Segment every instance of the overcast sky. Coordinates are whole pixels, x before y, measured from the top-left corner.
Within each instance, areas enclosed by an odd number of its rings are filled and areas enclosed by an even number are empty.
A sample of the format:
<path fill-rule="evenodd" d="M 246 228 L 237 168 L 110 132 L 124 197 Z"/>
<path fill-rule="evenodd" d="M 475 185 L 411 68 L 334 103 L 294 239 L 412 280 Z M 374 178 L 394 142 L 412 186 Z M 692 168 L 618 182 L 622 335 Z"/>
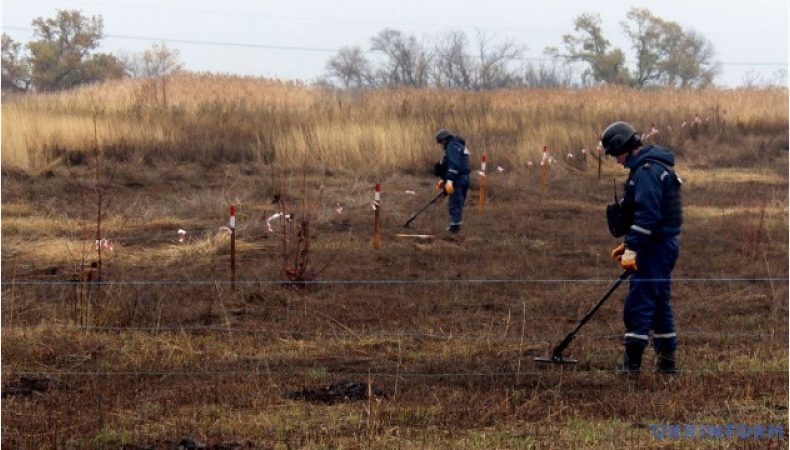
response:
<path fill-rule="evenodd" d="M 149 47 L 157 40 L 165 40 L 168 46 L 179 50 L 181 60 L 189 70 L 231 73 L 312 81 L 324 74 L 327 60 L 339 47 L 358 45 L 367 51 L 371 37 L 386 27 L 427 38 L 448 30 L 466 31 L 471 37 L 478 29 L 501 40 L 508 39 L 527 47 L 526 56 L 541 58 L 545 46 L 561 46 L 562 34 L 573 33 L 573 19 L 584 12 L 599 13 L 603 21 L 604 36 L 625 51 L 629 62 L 635 58 L 620 25 L 631 7 L 645 7 L 658 16 L 699 32 L 713 43 L 722 69 L 715 83 L 725 86 L 739 85 L 748 75 L 766 80 L 776 79 L 779 70 L 788 70 L 788 0 L 672 0 L 652 1 L 626 0 L 559 0 L 554 2 L 517 0 L 406 0 L 392 1 L 356 0 L 153 0 L 2 0 L 2 29 L 17 41 L 26 42 L 31 38 L 30 23 L 36 16 L 52 17 L 58 9 L 77 9 L 88 15 L 102 15 L 105 35 L 101 51 L 135 53 Z"/>

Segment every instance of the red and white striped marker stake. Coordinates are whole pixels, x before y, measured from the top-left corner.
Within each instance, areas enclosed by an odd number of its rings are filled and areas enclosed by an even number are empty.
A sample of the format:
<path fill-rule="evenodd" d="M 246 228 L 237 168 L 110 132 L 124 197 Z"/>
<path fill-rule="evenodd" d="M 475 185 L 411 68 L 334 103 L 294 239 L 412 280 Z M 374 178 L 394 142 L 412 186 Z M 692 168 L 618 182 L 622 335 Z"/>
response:
<path fill-rule="evenodd" d="M 381 196 L 381 187 L 380 183 L 376 183 L 375 185 L 373 206 L 374 212 L 374 227 L 373 246 L 377 251 L 381 245 L 381 231 L 380 218 Z"/>
<path fill-rule="evenodd" d="M 479 172 L 480 178 L 480 189 L 479 196 L 478 209 L 481 213 L 484 209 L 486 201 L 486 168 L 487 156 L 484 152 L 481 157 L 481 168 Z"/>
<path fill-rule="evenodd" d="M 236 225 L 236 209 L 235 205 L 230 205 L 230 212 L 229 227 L 231 231 L 230 246 L 231 258 L 230 262 L 231 266 L 231 288 L 234 293 L 236 289 L 236 274 L 235 247 Z"/>

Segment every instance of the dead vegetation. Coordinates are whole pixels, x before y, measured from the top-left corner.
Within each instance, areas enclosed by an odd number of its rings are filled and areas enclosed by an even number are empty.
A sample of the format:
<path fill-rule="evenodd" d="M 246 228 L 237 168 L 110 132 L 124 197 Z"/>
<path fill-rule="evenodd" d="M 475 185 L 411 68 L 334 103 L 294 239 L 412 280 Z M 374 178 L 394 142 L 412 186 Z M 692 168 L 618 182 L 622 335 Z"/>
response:
<path fill-rule="evenodd" d="M 287 169 L 270 161 L 207 165 L 159 160 L 141 168 L 122 158 L 115 163 L 111 200 L 103 211 L 102 234 L 114 247 L 102 254 L 102 283 L 71 284 L 76 272 L 72 249 L 84 241 L 76 180 L 91 173 L 87 166 L 53 166 L 49 175 L 3 169 L 2 275 L 3 445 L 9 448 L 359 448 L 717 448 L 781 447 L 787 441 L 660 441 L 651 436 L 651 423 L 787 423 L 787 228 L 787 120 L 779 127 L 771 106 L 731 123 L 730 111 L 718 129 L 701 129 L 692 137 L 669 136 L 670 144 L 684 143 L 678 170 L 685 178 L 686 220 L 673 294 L 681 342 L 681 376 L 666 379 L 646 372 L 640 379 L 622 379 L 612 370 L 620 356 L 622 289 L 598 313 L 570 348 L 581 364 L 571 368 L 540 368 L 532 362 L 565 335 L 618 273 L 606 254 L 615 243 L 607 233 L 602 209 L 611 196 L 612 177 L 622 182 L 625 172 L 606 161 L 599 180 L 594 159 L 567 161 L 557 149 L 543 188 L 539 170 L 505 164 L 505 171 L 490 171 L 487 180 L 488 201 L 483 215 L 474 208 L 479 190 L 475 179 L 467 200 L 464 231 L 459 239 L 445 239 L 446 202 L 430 209 L 413 224 L 417 232 L 438 235 L 427 241 L 398 240 L 404 219 L 431 197 L 433 180 L 415 163 L 385 170 L 386 163 L 361 170 L 348 159 Z M 433 92 L 373 93 L 355 103 L 317 103 L 313 115 L 360 117 L 369 106 L 372 117 L 423 114 L 415 107 L 435 99 Z M 430 110 L 438 122 L 460 120 L 448 107 L 453 101 L 474 113 L 501 102 L 515 109 L 500 122 L 507 129 L 519 103 L 528 109 L 538 97 L 493 94 L 488 104 L 471 94 L 450 93 L 446 110 Z M 489 119 L 476 123 L 461 123 L 463 134 L 501 148 L 521 139 Z M 230 287 L 227 204 L 237 204 L 237 290 Z M 75 322 L 72 310 L 78 287 L 99 296 L 87 323 Z M 377 252 L 372 248 L 374 182 L 382 182 L 382 244 Z M 269 99 L 292 113 L 315 94 L 290 86 L 295 94 Z M 601 92 L 548 93 L 545 102 L 587 102 Z M 732 92 L 743 100 L 743 110 L 756 111 L 766 92 Z M 430 148 L 430 131 L 410 127 L 408 139 Z M 270 233 L 265 219 L 282 210 L 296 213 L 293 222 L 275 222 Z M 172 109 L 177 107 L 184 85 L 174 81 L 167 94 Z M 250 85 L 246 92 L 252 100 L 264 95 Z M 381 133 L 401 133 L 397 120 Z M 296 269 L 296 278 L 283 277 L 283 267 Z M 685 105 L 672 112 L 672 117 L 687 115 Z M 308 260 L 288 259 L 308 251 Z M 620 100 L 635 94 L 612 92 Z"/>
<path fill-rule="evenodd" d="M 520 167 L 539 158 L 544 144 L 556 151 L 594 150 L 602 125 L 626 117 L 645 133 L 655 126 L 663 143 L 670 145 L 692 165 L 705 162 L 710 167 L 740 166 L 751 158 L 761 158 L 787 146 L 787 90 L 778 89 L 701 90 L 633 90 L 614 87 L 582 90 L 529 89 L 482 92 L 401 89 L 377 91 L 326 92 L 319 89 L 259 79 L 182 73 L 168 81 L 168 106 L 136 102 L 136 93 L 146 89 L 144 80 L 88 86 L 57 94 L 3 98 L 3 167 L 35 172 L 50 166 L 55 160 L 67 160 L 72 166 L 86 163 L 97 139 L 104 153 L 116 161 L 147 165 L 191 162 L 206 166 L 230 162 L 243 164 L 256 162 L 299 170 L 306 161 L 310 166 L 385 174 L 394 169 L 420 172 L 435 156 L 433 147 L 423 139 L 442 127 L 461 130 L 476 157 L 486 151 L 492 163 Z M 717 146 L 705 142 L 712 137 L 715 142 L 729 142 L 732 146 Z M 94 115 L 96 105 L 101 105 L 102 115 Z"/>

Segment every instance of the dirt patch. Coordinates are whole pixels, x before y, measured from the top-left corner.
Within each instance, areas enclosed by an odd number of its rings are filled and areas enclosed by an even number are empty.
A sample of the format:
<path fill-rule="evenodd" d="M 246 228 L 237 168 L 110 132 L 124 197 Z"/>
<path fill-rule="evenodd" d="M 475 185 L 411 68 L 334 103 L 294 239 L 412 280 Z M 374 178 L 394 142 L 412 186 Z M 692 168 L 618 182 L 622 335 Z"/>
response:
<path fill-rule="evenodd" d="M 61 387 L 62 383 L 54 381 L 48 378 L 34 377 L 20 377 L 20 379 L 15 381 L 9 381 L 2 386 L 2 397 L 18 395 L 17 396 L 29 397 L 35 392 L 39 392 L 44 393 L 54 387 Z"/>
<path fill-rule="evenodd" d="M 389 398 L 389 395 L 382 389 L 375 385 L 371 385 L 369 389 L 368 383 L 364 383 L 349 381 L 341 381 L 313 389 L 305 388 L 299 391 L 294 391 L 287 394 L 287 398 L 297 400 L 304 400 L 310 402 L 334 404 L 333 403 L 364 400 L 368 399 L 368 392 L 370 391 L 373 397 Z"/>
<path fill-rule="evenodd" d="M 245 448 L 253 448 L 251 442 L 242 443 L 233 441 L 214 444 L 207 444 L 192 438 L 182 438 L 179 442 L 175 450 L 233 450 Z"/>

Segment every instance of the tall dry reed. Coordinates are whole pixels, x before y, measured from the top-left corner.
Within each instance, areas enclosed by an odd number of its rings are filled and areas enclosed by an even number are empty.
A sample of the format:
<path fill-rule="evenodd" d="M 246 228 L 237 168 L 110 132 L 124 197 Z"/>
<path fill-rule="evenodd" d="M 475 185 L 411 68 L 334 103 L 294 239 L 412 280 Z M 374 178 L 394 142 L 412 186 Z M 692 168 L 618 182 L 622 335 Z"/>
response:
<path fill-rule="evenodd" d="M 412 170 L 439 156 L 431 138 L 437 128 L 448 127 L 463 135 L 473 153 L 487 152 L 493 161 L 519 166 L 537 158 L 545 144 L 560 155 L 583 148 L 595 148 L 600 130 L 613 120 L 627 120 L 646 132 L 655 124 L 659 132 L 658 141 L 682 153 L 688 148 L 700 145 L 699 137 L 705 145 L 745 138 L 743 130 L 755 135 L 788 135 L 788 95 L 786 89 L 734 90 L 635 90 L 611 87 L 580 90 L 506 90 L 487 92 L 471 92 L 431 89 L 406 89 L 356 92 L 333 92 L 294 83 L 222 75 L 186 74 L 167 80 L 167 103 L 147 80 L 130 80 L 89 86 L 55 94 L 4 97 L 2 108 L 2 165 L 32 171 L 61 158 L 77 165 L 94 146 L 93 115 L 98 111 L 98 139 L 101 150 L 118 160 L 145 163 L 190 161 L 203 163 L 256 161 L 275 162 L 284 167 L 301 167 L 304 163 L 353 170 Z M 787 141 L 770 144 L 786 148 Z"/>

